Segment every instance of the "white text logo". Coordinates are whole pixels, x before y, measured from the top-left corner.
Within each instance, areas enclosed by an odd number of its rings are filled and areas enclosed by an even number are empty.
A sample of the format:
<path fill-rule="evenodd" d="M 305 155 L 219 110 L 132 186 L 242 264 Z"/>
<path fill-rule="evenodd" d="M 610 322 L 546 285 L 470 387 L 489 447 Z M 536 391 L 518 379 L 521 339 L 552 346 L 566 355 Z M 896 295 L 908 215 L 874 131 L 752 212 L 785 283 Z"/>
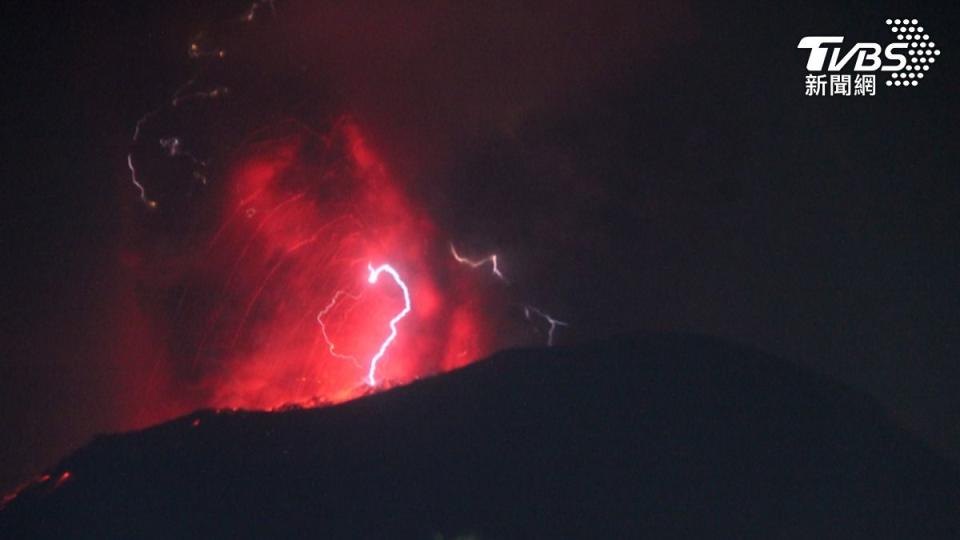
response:
<path fill-rule="evenodd" d="M 796 47 L 809 51 L 806 66 L 808 73 L 805 79 L 805 94 L 809 96 L 834 95 L 876 95 L 876 73 L 890 75 L 885 82 L 886 86 L 917 86 L 940 55 L 940 51 L 916 19 L 886 19 L 887 23 L 897 40 L 883 46 L 877 43 L 858 42 L 844 46 L 844 36 L 804 36 Z"/>

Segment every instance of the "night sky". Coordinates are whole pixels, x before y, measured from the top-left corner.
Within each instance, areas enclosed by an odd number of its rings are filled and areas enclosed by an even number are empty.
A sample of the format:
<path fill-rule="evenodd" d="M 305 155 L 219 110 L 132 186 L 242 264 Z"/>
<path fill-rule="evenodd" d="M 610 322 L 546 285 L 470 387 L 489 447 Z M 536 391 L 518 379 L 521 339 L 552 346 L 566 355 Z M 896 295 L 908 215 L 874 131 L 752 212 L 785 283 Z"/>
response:
<path fill-rule="evenodd" d="M 496 252 L 516 294 L 571 324 L 559 334 L 559 344 L 584 342 L 624 333 L 675 331 L 705 334 L 752 346 L 855 386 L 878 398 L 896 420 L 954 461 L 960 458 L 960 343 L 958 123 L 957 15 L 946 6 L 887 3 L 784 5 L 694 1 L 580 3 L 486 2 L 480 7 L 450 7 L 441 2 L 321 3 L 276 1 L 276 17 L 266 5 L 243 31 L 222 22 L 245 14 L 248 2 L 173 2 L 144 8 L 121 2 L 20 6 L 4 52 L 9 94 L 4 102 L 3 322 L 0 326 L 0 485 L 5 491 L 100 433 L 140 427 L 206 402 L 169 399 L 185 375 L 190 338 L 156 330 L 157 308 L 171 291 L 165 261 L 180 260 L 229 176 L 229 164 L 254 132 L 289 121 L 324 132 L 343 114 L 353 118 L 410 201 L 410 213 L 429 216 L 438 233 L 482 253 Z M 180 164 L 165 170 L 161 191 L 172 203 L 152 212 L 139 199 L 125 163 L 134 125 L 196 73 L 185 53 L 198 32 L 226 47 L 228 63 L 202 74 L 232 87 L 231 99 L 215 115 L 162 119 L 210 159 L 209 190 L 187 193 Z M 879 88 L 873 97 L 805 97 L 806 53 L 795 46 L 805 35 L 844 35 L 847 42 L 891 40 L 885 18 L 917 17 L 944 52 L 916 89 Z M 167 388 L 155 391 L 156 370 L 162 371 Z"/>

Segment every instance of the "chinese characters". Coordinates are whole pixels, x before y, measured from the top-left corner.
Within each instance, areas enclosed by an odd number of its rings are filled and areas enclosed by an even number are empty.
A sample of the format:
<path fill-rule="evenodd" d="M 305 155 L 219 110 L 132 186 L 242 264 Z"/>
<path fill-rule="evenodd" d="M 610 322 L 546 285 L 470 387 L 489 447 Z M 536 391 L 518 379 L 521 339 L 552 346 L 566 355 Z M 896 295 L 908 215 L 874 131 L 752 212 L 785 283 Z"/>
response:
<path fill-rule="evenodd" d="M 818 75 L 808 74 L 805 79 L 805 96 L 874 96 L 876 92 L 876 76 L 872 74 L 858 74 L 854 76 L 847 74 Z"/>

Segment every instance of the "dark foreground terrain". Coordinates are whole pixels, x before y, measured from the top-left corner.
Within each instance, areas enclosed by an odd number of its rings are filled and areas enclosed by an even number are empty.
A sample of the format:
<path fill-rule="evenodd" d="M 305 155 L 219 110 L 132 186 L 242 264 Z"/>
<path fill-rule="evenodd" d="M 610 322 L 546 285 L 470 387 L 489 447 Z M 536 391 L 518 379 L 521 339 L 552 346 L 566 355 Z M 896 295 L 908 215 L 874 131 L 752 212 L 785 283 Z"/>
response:
<path fill-rule="evenodd" d="M 558 537 L 958 538 L 960 533 L 960 476 L 956 467 L 892 424 L 876 403 L 852 390 L 763 355 L 702 338 L 661 335 L 576 348 L 506 352 L 462 370 L 335 407 L 277 413 L 201 412 L 139 432 L 99 437 L 49 471 L 49 478 L 24 490 L 0 512 L 0 538 L 535 538 Z"/>

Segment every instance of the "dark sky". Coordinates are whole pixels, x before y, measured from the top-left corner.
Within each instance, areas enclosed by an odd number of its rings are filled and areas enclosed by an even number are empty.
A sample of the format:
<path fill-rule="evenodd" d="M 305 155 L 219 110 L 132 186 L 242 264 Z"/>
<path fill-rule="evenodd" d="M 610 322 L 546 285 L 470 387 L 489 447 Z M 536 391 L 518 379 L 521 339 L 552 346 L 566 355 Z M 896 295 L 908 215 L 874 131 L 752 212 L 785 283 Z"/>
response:
<path fill-rule="evenodd" d="M 506 269 L 534 301 L 571 322 L 567 343 L 624 332 L 681 331 L 713 335 L 751 345 L 857 386 L 880 399 L 896 419 L 949 457 L 960 458 L 960 386 L 958 180 L 957 18 L 949 5 L 878 3 L 784 5 L 695 1 L 642 3 L 487 2 L 476 8 L 455 8 L 436 2 L 330 5 L 278 1 L 276 25 L 228 38 L 248 53 L 246 69 L 225 74 L 249 82 L 244 120 L 252 125 L 292 115 L 310 124 L 333 111 L 350 111 L 366 126 L 413 196 L 451 236 L 500 253 Z M 8 95 L 4 103 L 3 315 L 0 364 L 0 487 L 8 488 L 98 433 L 126 428 L 137 396 L 126 386 L 128 366 L 115 353 L 139 345 L 136 337 L 117 332 L 128 302 L 120 254 L 141 211 L 124 162 L 133 125 L 192 74 L 184 53 L 192 36 L 245 9 L 242 2 L 216 4 L 184 1 L 144 8 L 120 2 L 90 2 L 81 7 L 34 4 L 7 18 L 18 25 L 4 50 Z M 889 41 L 885 18 L 918 17 L 944 52 L 920 87 L 906 89 L 879 88 L 875 97 L 821 98 L 803 96 L 806 55 L 795 46 L 804 35 L 845 35 L 848 41 Z"/>

